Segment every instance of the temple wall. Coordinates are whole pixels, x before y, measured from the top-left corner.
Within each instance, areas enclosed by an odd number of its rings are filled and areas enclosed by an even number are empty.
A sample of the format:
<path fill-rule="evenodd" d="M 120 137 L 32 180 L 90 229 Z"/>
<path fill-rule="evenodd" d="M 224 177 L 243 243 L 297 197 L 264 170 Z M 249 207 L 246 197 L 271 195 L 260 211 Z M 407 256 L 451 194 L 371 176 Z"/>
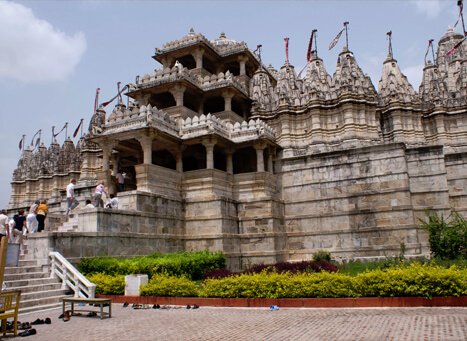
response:
<path fill-rule="evenodd" d="M 361 256 L 381 256 L 398 253 L 404 242 L 407 254 L 418 254 L 425 252 L 426 240 L 420 240 L 416 220 L 414 216 L 412 191 L 424 189 L 416 172 L 408 170 L 409 164 L 406 159 L 406 151 L 403 144 L 390 144 L 371 147 L 283 160 L 281 171 L 285 212 L 285 222 L 290 259 L 299 259 L 308 258 L 319 249 L 328 249 L 337 257 L 351 257 L 357 254 Z M 439 159 L 425 159 L 423 166 L 430 180 L 440 182 L 440 195 L 431 199 L 427 198 L 425 203 L 420 202 L 421 198 L 415 197 L 420 209 L 434 203 L 440 207 L 447 204 L 447 191 L 442 182 L 442 175 L 438 180 L 436 173 L 432 174 L 427 170 L 435 167 Z"/>
<path fill-rule="evenodd" d="M 453 207 L 466 218 L 467 214 L 467 153 L 457 153 L 455 154 L 449 154 L 445 156 L 445 166 L 447 174 L 447 178 L 449 191 L 449 201 L 450 207 Z"/>

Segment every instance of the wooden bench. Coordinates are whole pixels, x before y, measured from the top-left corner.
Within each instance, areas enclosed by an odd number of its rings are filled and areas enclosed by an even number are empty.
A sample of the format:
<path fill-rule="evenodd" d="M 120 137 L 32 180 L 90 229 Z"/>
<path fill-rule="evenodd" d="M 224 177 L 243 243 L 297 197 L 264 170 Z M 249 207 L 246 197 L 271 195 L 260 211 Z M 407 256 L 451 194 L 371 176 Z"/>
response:
<path fill-rule="evenodd" d="M 1 330 L 4 337 L 7 331 L 7 322 L 6 324 L 8 318 L 14 318 L 13 324 L 14 328 L 13 330 L 14 336 L 17 336 L 17 329 L 18 313 L 20 302 L 21 291 L 17 290 L 13 290 L 7 291 L 0 292 L 0 312 Z"/>
<path fill-rule="evenodd" d="M 66 304 L 69 303 L 71 304 L 71 315 L 75 314 L 74 303 L 90 305 L 88 304 L 96 305 L 100 307 L 100 318 L 103 319 L 104 315 L 108 315 L 109 318 L 111 318 L 111 303 L 112 305 L 111 299 L 101 298 L 87 298 L 73 297 L 68 298 L 62 298 L 62 311 L 65 315 L 66 308 Z M 104 307 L 108 306 L 108 313 L 104 312 Z M 88 311 L 90 310 L 80 309 L 80 311 Z"/>

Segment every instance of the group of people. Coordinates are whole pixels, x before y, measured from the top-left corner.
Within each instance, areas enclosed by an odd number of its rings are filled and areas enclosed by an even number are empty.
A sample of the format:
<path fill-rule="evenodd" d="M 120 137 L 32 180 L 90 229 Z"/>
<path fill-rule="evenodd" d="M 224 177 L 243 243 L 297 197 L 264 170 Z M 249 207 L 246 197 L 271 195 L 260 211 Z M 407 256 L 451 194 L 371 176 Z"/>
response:
<path fill-rule="evenodd" d="M 0 214 L 0 238 L 7 237 L 9 242 L 18 243 L 22 244 L 22 240 L 29 234 L 43 231 L 45 228 L 45 222 L 49 209 L 46 200 L 36 200 L 31 206 L 27 214 L 21 208 L 12 218 L 8 217 L 6 209 L 2 210 Z M 113 194 L 108 195 L 103 183 L 99 183 L 96 187 L 94 193 L 94 205 L 90 199 L 86 200 L 84 209 L 99 207 L 105 208 L 118 209 L 118 198 Z M 66 219 L 73 217 L 73 212 L 79 205 L 79 201 L 76 199 L 75 192 L 76 179 L 73 178 L 67 186 L 66 191 L 67 200 Z M 105 205 L 103 198 L 104 194 L 108 199 Z M 123 190 L 123 182 L 119 188 Z"/>
<path fill-rule="evenodd" d="M 29 234 L 43 231 L 45 227 L 45 220 L 48 213 L 48 208 L 47 203 L 44 199 L 43 201 L 35 201 L 31 206 L 27 215 L 23 209 L 19 209 L 15 215 L 12 218 L 8 217 L 6 210 L 2 210 L 0 214 L 0 239 L 6 237 L 10 243 L 22 243 L 23 239 Z"/>

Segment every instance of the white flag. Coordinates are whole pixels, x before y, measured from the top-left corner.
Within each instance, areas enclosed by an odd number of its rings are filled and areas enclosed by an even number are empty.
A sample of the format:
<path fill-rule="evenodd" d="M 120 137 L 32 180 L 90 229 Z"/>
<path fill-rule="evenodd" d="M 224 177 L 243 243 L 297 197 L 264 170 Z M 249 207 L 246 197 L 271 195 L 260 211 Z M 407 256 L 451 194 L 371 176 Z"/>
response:
<path fill-rule="evenodd" d="M 345 26 L 336 36 L 331 42 L 329 46 L 329 50 L 331 50 L 338 42 L 342 34 L 345 29 Z"/>

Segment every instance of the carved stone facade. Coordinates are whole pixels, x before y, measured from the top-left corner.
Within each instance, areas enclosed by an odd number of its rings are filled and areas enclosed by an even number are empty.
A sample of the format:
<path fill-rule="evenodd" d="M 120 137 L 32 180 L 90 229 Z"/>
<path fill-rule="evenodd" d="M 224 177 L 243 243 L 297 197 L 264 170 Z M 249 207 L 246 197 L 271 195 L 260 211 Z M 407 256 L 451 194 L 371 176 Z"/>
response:
<path fill-rule="evenodd" d="M 304 78 L 297 76 L 294 67 L 287 63 L 278 70 L 262 65 L 259 58 L 244 43 L 229 39 L 224 34 L 212 41 L 192 30 L 188 35 L 157 49 L 153 57 L 163 68 L 137 78 L 126 94 L 132 99 L 128 107 L 120 102 L 108 116 L 101 108 L 92 116 L 89 131 L 75 147 L 70 139 L 62 145 L 40 146 L 37 151 L 25 150 L 13 175 L 10 208 L 26 207 L 39 196 L 49 198 L 54 213 L 58 214 L 64 210 L 64 188 L 71 177 L 80 178 L 76 188 L 82 200 L 90 196 L 96 183 L 102 181 L 113 192 L 117 191 L 112 177 L 117 171 L 126 172 L 126 191 L 118 193 L 119 211 L 97 210 L 80 213 L 76 234 L 52 232 L 47 245 L 72 258 L 104 254 L 132 255 L 151 252 L 208 249 L 226 252 L 232 268 L 243 268 L 252 263 L 307 259 L 319 249 L 328 249 L 337 257 L 346 258 L 397 254 L 403 245 L 408 255 L 428 254 L 427 236 L 417 225 L 427 208 L 447 212 L 452 208 L 467 215 L 467 105 L 466 101 L 467 77 L 466 42 L 450 58 L 445 55 L 463 36 L 449 30 L 439 41 L 437 60 L 426 65 L 418 95 L 402 73 L 391 50 L 384 62 L 378 92 L 359 66 L 353 53 L 346 48 L 339 54 L 335 73 L 331 78 L 318 54 L 312 53 Z M 37 243 L 45 242 L 38 236 Z"/>

